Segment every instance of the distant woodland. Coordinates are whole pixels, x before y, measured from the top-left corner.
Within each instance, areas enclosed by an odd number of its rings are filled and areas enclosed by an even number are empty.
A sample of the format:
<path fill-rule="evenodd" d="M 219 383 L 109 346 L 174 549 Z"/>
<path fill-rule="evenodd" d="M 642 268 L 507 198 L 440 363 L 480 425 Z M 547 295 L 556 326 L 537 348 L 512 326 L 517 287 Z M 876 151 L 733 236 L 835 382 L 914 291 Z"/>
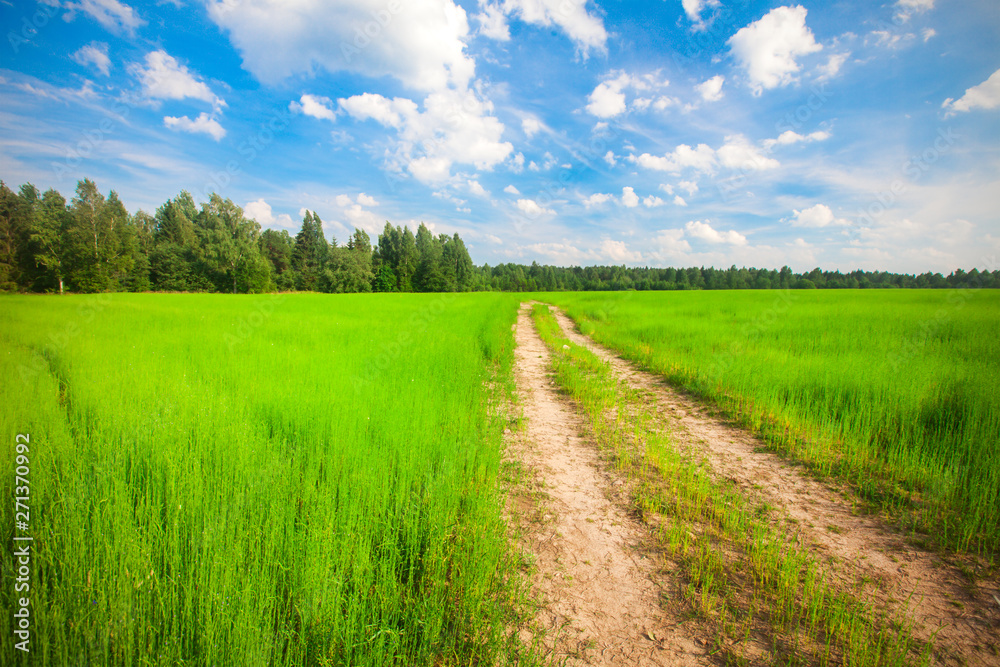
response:
<path fill-rule="evenodd" d="M 358 229 L 342 244 L 325 237 L 319 215 L 306 211 L 298 234 L 262 228 L 230 200 L 215 194 L 200 205 L 185 191 L 160 206 L 153 215 L 141 210 L 131 215 L 113 190 L 105 197 L 91 179 L 80 181 L 70 202 L 52 188 L 43 193 L 28 183 L 16 192 L 0 181 L 0 292 L 144 292 L 149 291 L 257 293 L 278 291 L 371 292 L 540 291 L 736 289 L 887 288 L 1000 288 L 1000 271 L 956 271 L 946 276 L 936 272 L 916 275 L 860 271 L 845 273 L 815 270 L 806 273 L 750 268 L 633 268 L 622 266 L 559 267 L 531 263 L 475 266 L 460 235 L 435 235 L 422 223 L 416 231 L 387 223 L 374 245 L 366 231 Z"/>

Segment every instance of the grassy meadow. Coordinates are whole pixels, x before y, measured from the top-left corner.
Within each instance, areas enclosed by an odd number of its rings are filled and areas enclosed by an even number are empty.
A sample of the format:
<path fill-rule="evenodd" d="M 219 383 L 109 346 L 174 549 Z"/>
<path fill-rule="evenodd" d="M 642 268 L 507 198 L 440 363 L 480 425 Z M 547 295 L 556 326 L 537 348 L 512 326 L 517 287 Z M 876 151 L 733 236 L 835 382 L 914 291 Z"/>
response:
<path fill-rule="evenodd" d="M 30 433 L 30 533 L 35 539 L 31 568 L 32 656 L 36 665 L 433 665 L 531 663 L 515 639 L 522 599 L 501 514 L 503 499 L 497 482 L 504 424 L 491 402 L 509 390 L 516 297 L 501 295 L 115 295 L 3 298 L 0 311 L 0 424 L 7 440 L 0 461 L 13 476 L 15 433 Z M 1 655 L 14 656 L 11 614 L 3 614 Z M 14 523 L 12 503 L 3 503 L 2 517 L 9 541 Z M 14 609 L 13 585 L 0 591 L 3 609 Z M 13 581 L 13 559 L 3 558 L 3 581 Z"/>
<path fill-rule="evenodd" d="M 864 497 L 900 518 L 906 525 L 934 535 L 933 542 L 949 549 L 977 553 L 993 561 L 1000 546 L 1000 341 L 1000 293 L 992 290 L 798 291 L 751 291 L 552 294 L 550 301 L 564 308 L 586 333 L 672 383 L 711 400 L 759 434 L 777 450 L 809 464 L 818 474 L 839 476 L 849 481 Z"/>
<path fill-rule="evenodd" d="M 8 441 L 0 460 L 10 476 L 16 468 L 14 434 L 30 433 L 32 658 L 40 665 L 529 665 L 543 662 L 534 647 L 521 645 L 517 631 L 532 619 L 521 558 L 503 519 L 504 405 L 513 387 L 513 324 L 522 294 L 182 295 L 7 296 L 0 299 L 0 425 Z M 808 464 L 817 474 L 843 477 L 874 503 L 944 547 L 994 558 L 1000 545 L 1000 342 L 1000 293 L 989 291 L 558 293 L 531 296 L 560 306 L 597 340 L 734 415 L 777 450 Z M 686 569 L 691 607 L 717 622 L 719 650 L 749 635 L 769 637 L 774 655 L 820 663 L 901 664 L 926 658 L 925 648 L 911 643 L 907 628 L 828 586 L 809 554 L 788 547 L 732 489 L 719 487 L 703 463 L 673 449 L 668 435 L 652 432 L 640 398 L 615 381 L 593 355 L 563 339 L 544 309 L 536 309 L 536 324 L 554 353 L 554 378 L 589 419 L 595 438 L 638 483 L 637 512 L 672 516 L 657 535 L 665 551 Z M 0 626 L 0 654 L 15 655 L 11 613 Z M 13 545 L 14 507 L 7 502 L 0 511 Z M 15 609 L 13 586 L 0 590 L 2 608 Z M 606 422 L 610 413 L 640 416 L 628 424 Z M 3 558 L 4 582 L 14 578 L 14 559 Z M 762 629 L 759 609 L 773 610 Z"/>

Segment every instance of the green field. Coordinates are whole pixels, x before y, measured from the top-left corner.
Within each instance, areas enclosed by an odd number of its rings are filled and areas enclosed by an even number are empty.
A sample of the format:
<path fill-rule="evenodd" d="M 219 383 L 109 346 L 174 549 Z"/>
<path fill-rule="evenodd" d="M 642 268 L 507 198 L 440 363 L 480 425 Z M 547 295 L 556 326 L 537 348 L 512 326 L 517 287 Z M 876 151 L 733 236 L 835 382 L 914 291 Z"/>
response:
<path fill-rule="evenodd" d="M 32 656 L 34 664 L 209 665 L 368 665 L 495 664 L 524 657 L 509 635 L 516 631 L 520 594 L 501 514 L 503 500 L 497 484 L 504 426 L 491 403 L 509 389 L 516 298 L 494 295 L 249 296 L 116 294 L 87 297 L 4 297 L 0 309 L 0 424 L 8 442 L 0 458 L 9 480 L 13 478 L 15 433 L 30 433 L 30 528 L 36 547 L 31 563 Z M 0 654 L 13 657 L 12 613 L 4 613 Z M 7 545 L 14 530 L 13 503 L 2 509 Z M 4 610 L 14 610 L 14 587 L 5 585 L 0 596 Z M 13 582 L 12 558 L 4 557 L 3 581 Z"/>
<path fill-rule="evenodd" d="M 19 464 L 30 468 L 32 658 L 39 664 L 202 665 L 533 665 L 539 656 L 517 638 L 531 614 L 518 549 L 503 520 L 506 492 L 501 474 L 513 358 L 512 324 L 523 295 L 176 295 L 4 296 L 0 302 L 0 420 L 5 440 L 0 461 L 10 480 Z M 1000 342 L 1000 293 L 990 291 L 564 293 L 535 296 L 560 305 L 599 341 L 726 410 L 763 436 L 770 445 L 823 474 L 847 479 L 865 497 L 914 528 L 935 533 L 936 544 L 993 558 L 1000 544 Z M 0 653 L 13 656 L 15 591 L 3 586 Z M 784 595 L 793 625 L 807 609 L 792 585 Z M 666 441 L 655 451 L 660 469 L 689 470 L 673 460 Z M 8 546 L 16 531 L 14 506 L 7 502 L 1 513 Z M 848 614 L 848 602 L 825 613 L 831 634 Z M 24 460 L 16 460 L 15 434 L 32 438 Z M 852 628 L 843 651 L 871 636 Z M 14 581 L 15 562 L 2 559 L 4 582 Z"/>
<path fill-rule="evenodd" d="M 1000 293 L 990 290 L 830 291 L 734 292 L 584 293 L 550 295 L 588 334 L 673 383 L 714 402 L 764 437 L 773 448 L 811 465 L 819 475 L 837 475 L 850 481 L 862 496 L 893 513 L 910 526 L 934 534 L 936 543 L 954 550 L 978 552 L 992 560 L 1000 542 Z"/>

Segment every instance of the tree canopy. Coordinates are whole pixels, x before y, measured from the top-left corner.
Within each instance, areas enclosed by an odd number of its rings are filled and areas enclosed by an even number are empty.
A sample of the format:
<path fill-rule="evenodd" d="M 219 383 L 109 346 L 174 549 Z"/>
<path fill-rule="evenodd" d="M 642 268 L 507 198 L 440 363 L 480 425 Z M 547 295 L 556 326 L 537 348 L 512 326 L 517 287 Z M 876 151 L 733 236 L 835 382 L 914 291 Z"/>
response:
<path fill-rule="evenodd" d="M 1000 271 L 956 270 L 947 276 L 930 272 L 914 275 L 874 271 L 830 272 L 818 268 L 799 274 L 786 267 L 780 269 L 692 267 L 666 268 L 613 266 L 565 267 L 513 264 L 475 266 L 460 235 L 435 234 L 422 222 L 415 232 L 388 222 L 374 241 L 364 229 L 356 229 L 341 247 L 333 237 L 327 240 L 319 214 L 305 210 L 300 231 L 293 237 L 285 230 L 264 229 L 230 200 L 215 194 L 199 206 L 188 192 L 182 192 L 159 207 L 153 215 L 140 211 L 131 215 L 113 190 L 104 196 L 92 180 L 83 179 L 69 202 L 53 188 L 43 193 L 28 183 L 15 192 L 0 180 L 0 291 L 43 292 L 166 291 L 252 293 L 299 290 L 327 292 L 408 292 L 614 290 L 909 288 L 1000 288 Z"/>

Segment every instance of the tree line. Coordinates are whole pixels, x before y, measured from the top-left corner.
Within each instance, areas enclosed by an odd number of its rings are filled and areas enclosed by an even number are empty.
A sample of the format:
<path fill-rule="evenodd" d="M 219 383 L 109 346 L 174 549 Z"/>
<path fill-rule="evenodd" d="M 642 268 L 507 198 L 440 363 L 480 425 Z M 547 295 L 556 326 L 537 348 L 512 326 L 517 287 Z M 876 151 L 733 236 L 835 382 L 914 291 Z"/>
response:
<path fill-rule="evenodd" d="M 344 245 L 325 238 L 320 217 L 310 210 L 305 212 L 300 231 L 293 237 L 285 230 L 264 229 L 230 200 L 215 194 L 199 206 L 186 191 L 162 204 L 153 215 L 141 210 L 131 215 L 113 190 L 105 197 L 92 180 L 83 179 L 69 202 L 54 188 L 43 193 L 28 183 L 15 192 L 0 180 L 0 291 L 57 292 L 162 291 L 256 293 L 277 291 L 364 292 L 543 291 L 720 289 L 1000 287 L 1000 272 L 956 271 L 946 277 L 937 272 L 915 275 L 857 271 L 844 274 L 817 269 L 800 275 L 789 269 L 640 268 L 620 266 L 563 267 L 513 264 L 475 266 L 460 235 L 435 235 L 422 223 L 414 234 L 409 228 L 386 224 L 374 247 L 367 232 L 357 228 Z"/>

